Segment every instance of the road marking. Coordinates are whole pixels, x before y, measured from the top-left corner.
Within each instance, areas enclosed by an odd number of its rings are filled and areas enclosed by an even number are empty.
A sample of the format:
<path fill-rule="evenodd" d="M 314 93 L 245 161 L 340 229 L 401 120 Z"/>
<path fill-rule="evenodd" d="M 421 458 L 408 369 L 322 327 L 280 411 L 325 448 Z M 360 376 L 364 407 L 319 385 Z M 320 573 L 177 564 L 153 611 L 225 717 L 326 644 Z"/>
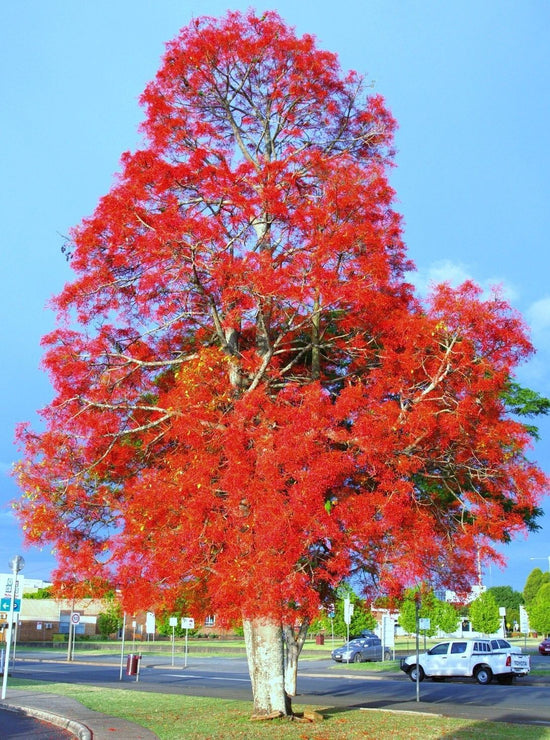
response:
<path fill-rule="evenodd" d="M 172 674 L 163 674 L 161 675 L 169 676 L 173 678 L 178 678 L 182 679 L 189 678 L 210 680 L 217 681 L 228 681 L 245 682 L 250 683 L 250 679 L 242 678 L 238 678 L 218 676 L 210 676 L 190 674 L 175 675 L 171 673 Z"/>

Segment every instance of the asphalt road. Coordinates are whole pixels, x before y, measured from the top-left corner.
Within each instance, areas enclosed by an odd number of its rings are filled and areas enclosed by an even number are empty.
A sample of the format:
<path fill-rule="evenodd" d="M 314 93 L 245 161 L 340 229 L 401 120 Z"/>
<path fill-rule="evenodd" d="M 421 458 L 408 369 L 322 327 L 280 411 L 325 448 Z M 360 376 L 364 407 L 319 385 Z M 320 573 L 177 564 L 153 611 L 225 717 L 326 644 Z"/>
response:
<path fill-rule="evenodd" d="M 296 703 L 321 706 L 327 708 L 358 707 L 366 709 L 385 709 L 427 712 L 476 720 L 490 720 L 527 723 L 550 726 L 550 683 L 539 683 L 529 679 L 520 679 L 512 686 L 491 685 L 481 686 L 471 680 L 451 680 L 441 683 L 425 681 L 420 684 L 420 702 L 416 702 L 416 685 L 401 673 L 388 677 L 381 674 L 356 672 L 343 665 L 336 666 L 331 660 L 304 661 L 300 665 Z M 61 654 L 56 657 L 50 653 L 19 653 L 13 676 L 50 681 L 60 681 L 133 690 L 251 700 L 252 696 L 245 659 L 189 656 L 186 668 L 182 656 L 176 656 L 173 667 L 169 656 L 146 656 L 141 660 L 139 678 L 126 676 L 126 661 L 121 682 L 120 678 L 120 658 L 87 655 L 69 664 Z M 547 665 L 548 659 L 532 656 L 533 667 L 541 660 Z"/>
<path fill-rule="evenodd" d="M 40 720 L 10 711 L 0 710 L 0 740 L 14 740 L 18 738 L 21 740 L 74 740 L 74 734 L 64 729 L 49 724 Z"/>

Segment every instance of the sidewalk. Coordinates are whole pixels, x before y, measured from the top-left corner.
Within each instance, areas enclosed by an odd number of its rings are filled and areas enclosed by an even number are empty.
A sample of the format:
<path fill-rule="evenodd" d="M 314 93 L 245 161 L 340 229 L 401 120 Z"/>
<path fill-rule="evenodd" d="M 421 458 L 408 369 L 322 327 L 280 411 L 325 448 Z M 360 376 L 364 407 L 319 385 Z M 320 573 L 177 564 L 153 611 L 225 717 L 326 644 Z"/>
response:
<path fill-rule="evenodd" d="M 128 740 L 158 740 L 157 736 L 151 731 L 143 727 L 125 720 L 90 710 L 74 699 L 50 693 L 42 693 L 20 689 L 10 689 L 7 697 L 4 701 L 0 701 L 1 708 L 20 712 L 71 731 L 79 740 Z"/>

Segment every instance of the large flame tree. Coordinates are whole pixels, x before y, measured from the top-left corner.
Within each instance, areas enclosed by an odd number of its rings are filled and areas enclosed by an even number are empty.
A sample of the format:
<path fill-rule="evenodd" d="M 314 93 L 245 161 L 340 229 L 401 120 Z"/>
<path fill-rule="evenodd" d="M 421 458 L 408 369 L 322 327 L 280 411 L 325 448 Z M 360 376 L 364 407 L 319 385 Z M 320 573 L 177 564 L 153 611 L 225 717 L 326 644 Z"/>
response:
<path fill-rule="evenodd" d="M 515 366 L 532 352 L 521 320 L 498 295 L 483 300 L 476 286 L 442 287 L 422 306 L 403 277 L 409 265 L 387 178 L 394 122 L 379 95 L 367 95 L 360 76 L 342 73 L 333 54 L 318 49 L 310 36 L 297 37 L 276 14 L 228 13 L 223 19 L 197 19 L 169 44 L 159 72 L 144 92 L 144 148 L 123 156 L 119 178 L 92 215 L 73 231 L 68 255 L 76 277 L 55 300 L 59 327 L 44 339 L 45 361 L 57 395 L 43 413 L 43 431 L 19 430 L 23 454 L 18 470 L 23 495 L 18 507 L 29 542 L 55 545 L 59 581 L 69 571 L 77 581 L 120 588 L 127 610 L 184 604 L 188 614 L 215 613 L 220 621 L 244 623 L 256 714 L 289 713 L 303 629 L 343 578 L 359 572 L 372 592 L 392 594 L 419 580 L 465 588 L 476 572 L 477 560 L 496 556 L 491 546 L 533 525 L 546 480 L 524 455 L 530 435 L 508 416 L 504 399 Z M 289 648 L 284 666 L 283 634 Z"/>

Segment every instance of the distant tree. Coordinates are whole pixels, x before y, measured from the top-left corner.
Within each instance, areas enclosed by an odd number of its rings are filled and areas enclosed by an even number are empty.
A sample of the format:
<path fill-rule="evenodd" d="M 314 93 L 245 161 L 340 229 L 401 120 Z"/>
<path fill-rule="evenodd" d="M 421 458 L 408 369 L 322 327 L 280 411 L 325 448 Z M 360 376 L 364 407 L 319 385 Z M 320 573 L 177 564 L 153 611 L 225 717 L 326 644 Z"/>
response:
<path fill-rule="evenodd" d="M 156 617 L 156 629 L 159 634 L 165 636 L 172 636 L 173 633 L 175 637 L 181 637 L 185 635 L 185 630 L 181 626 L 181 619 L 179 615 L 167 613 Z M 176 616 L 177 622 L 175 626 L 170 625 L 170 619 Z M 195 629 L 193 632 L 196 633 Z"/>
<path fill-rule="evenodd" d="M 542 585 L 550 582 L 550 573 L 547 572 L 543 573 L 541 569 L 537 567 L 538 568 L 533 569 L 527 578 L 523 592 L 524 603 L 527 605 L 535 598 Z"/>
<path fill-rule="evenodd" d="M 469 611 L 470 618 L 473 630 L 486 634 L 491 634 L 497 631 L 501 624 L 498 605 L 493 594 L 486 590 L 476 599 L 470 604 Z"/>
<path fill-rule="evenodd" d="M 437 599 L 431 590 L 422 595 L 418 617 L 430 619 L 430 629 L 418 631 L 422 636 L 434 636 L 438 630 L 445 632 L 452 632 L 457 628 L 458 620 L 458 613 L 452 604 Z M 399 623 L 404 630 L 410 633 L 416 633 L 416 606 L 415 595 L 418 589 L 411 589 L 407 593 L 400 606 Z"/>
<path fill-rule="evenodd" d="M 107 613 L 103 612 L 98 614 L 96 626 L 101 636 L 105 639 L 118 631 L 122 624 L 121 616 L 114 613 Z"/>
<path fill-rule="evenodd" d="M 120 604 L 112 593 L 105 598 L 105 610 L 98 614 L 96 626 L 101 636 L 105 639 L 117 632 L 122 626 L 123 622 Z"/>
<path fill-rule="evenodd" d="M 442 632 L 449 633 L 453 632 L 457 629 L 459 620 L 459 613 L 452 603 L 444 601 L 436 600 L 434 607 L 434 618 L 438 627 Z"/>
<path fill-rule="evenodd" d="M 432 618 L 433 605 L 435 598 L 432 591 L 422 595 L 421 597 L 417 596 L 420 590 L 416 588 L 406 590 L 404 599 L 400 602 L 399 617 L 399 624 L 407 633 L 414 634 L 417 630 L 417 609 L 416 605 L 418 597 L 420 603 L 420 607 L 418 611 L 418 618 Z M 432 636 L 435 632 L 434 624 L 430 624 L 429 630 L 420 630 L 419 633 L 425 636 Z"/>
<path fill-rule="evenodd" d="M 345 598 L 349 598 L 354 607 L 350 622 L 349 631 L 350 636 L 358 635 L 362 631 L 366 629 L 374 630 L 377 624 L 376 620 L 366 602 L 358 597 L 351 587 L 346 584 L 339 587 L 337 591 L 337 597 L 334 602 L 334 617 L 332 623 L 328 615 L 322 617 L 311 625 L 313 631 L 317 631 L 319 627 L 329 632 L 334 629 L 334 635 L 347 636 L 347 626 L 344 620 L 344 602 Z"/>
<path fill-rule="evenodd" d="M 23 596 L 24 599 L 49 599 L 53 598 L 52 587 L 47 587 L 45 588 L 41 588 L 37 589 L 37 591 L 29 593 L 24 593 Z"/>
<path fill-rule="evenodd" d="M 528 614 L 530 627 L 540 633 L 546 634 L 550 633 L 550 583 L 546 582 L 540 587 L 532 601 L 526 606 Z"/>
<path fill-rule="evenodd" d="M 515 621 L 519 623 L 519 606 L 524 603 L 524 597 L 522 593 L 514 590 L 509 586 L 499 586 L 489 588 L 487 591 L 493 595 L 498 606 L 506 608 L 506 620 L 507 624 L 513 625 Z"/>

